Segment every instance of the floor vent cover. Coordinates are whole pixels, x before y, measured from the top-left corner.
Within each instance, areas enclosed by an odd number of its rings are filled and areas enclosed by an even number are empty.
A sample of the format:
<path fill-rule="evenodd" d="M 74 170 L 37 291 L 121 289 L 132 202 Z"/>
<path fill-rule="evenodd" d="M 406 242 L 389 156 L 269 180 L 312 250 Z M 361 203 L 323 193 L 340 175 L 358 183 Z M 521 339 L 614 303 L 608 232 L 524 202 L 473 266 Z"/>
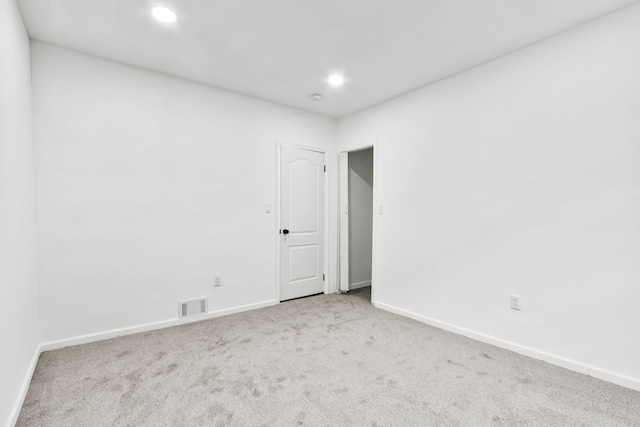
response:
<path fill-rule="evenodd" d="M 206 298 L 200 298 L 192 300 L 185 301 L 181 301 L 178 303 L 179 313 L 179 317 L 185 317 L 207 313 L 208 299 Z"/>

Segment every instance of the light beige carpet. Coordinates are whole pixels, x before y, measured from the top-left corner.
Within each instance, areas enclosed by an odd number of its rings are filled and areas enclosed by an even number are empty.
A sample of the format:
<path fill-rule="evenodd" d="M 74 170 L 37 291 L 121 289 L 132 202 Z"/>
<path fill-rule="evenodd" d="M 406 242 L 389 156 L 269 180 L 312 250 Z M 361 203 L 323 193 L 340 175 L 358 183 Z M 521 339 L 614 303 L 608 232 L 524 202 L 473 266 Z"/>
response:
<path fill-rule="evenodd" d="M 363 295 L 365 290 L 346 295 L 324 295 L 287 302 L 270 308 L 54 351 L 42 353 L 17 425 L 24 426 L 439 426 L 640 426 L 640 397 L 639 393 L 416 322 L 372 307 Z"/>

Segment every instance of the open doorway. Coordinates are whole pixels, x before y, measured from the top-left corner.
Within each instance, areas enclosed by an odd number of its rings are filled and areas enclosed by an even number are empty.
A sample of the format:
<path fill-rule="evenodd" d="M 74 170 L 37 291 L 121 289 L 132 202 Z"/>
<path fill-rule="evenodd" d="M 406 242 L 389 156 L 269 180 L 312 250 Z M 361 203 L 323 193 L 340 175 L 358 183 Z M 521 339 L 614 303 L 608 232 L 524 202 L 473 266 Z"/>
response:
<path fill-rule="evenodd" d="M 373 264 L 374 195 L 374 147 L 370 146 L 364 148 L 340 153 L 340 287 L 340 291 L 353 293 L 372 302 Z"/>

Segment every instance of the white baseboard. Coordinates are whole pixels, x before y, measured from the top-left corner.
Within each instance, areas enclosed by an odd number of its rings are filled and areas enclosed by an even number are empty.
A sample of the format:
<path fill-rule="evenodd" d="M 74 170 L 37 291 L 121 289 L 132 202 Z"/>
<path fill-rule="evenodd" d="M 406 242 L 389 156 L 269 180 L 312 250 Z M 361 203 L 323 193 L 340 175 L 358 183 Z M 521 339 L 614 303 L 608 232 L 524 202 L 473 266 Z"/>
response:
<path fill-rule="evenodd" d="M 561 367 L 625 387 L 633 390 L 640 391 L 640 379 L 621 374 L 543 351 L 464 328 L 424 316 L 377 301 L 373 303 L 375 307 L 419 321 L 423 323 L 502 348 Z"/>
<path fill-rule="evenodd" d="M 11 427 L 15 426 L 25 399 L 40 355 L 42 351 L 40 345 L 38 345 L 35 350 L 18 395 L 8 419 L 6 427 Z"/>
<path fill-rule="evenodd" d="M 48 351 L 62 348 L 74 345 L 84 344 L 108 339 L 123 336 L 185 324 L 252 310 L 266 307 L 278 304 L 278 300 L 270 300 L 261 302 L 214 311 L 209 311 L 208 313 L 183 319 L 177 318 L 116 329 L 48 342 L 44 343 L 40 345 L 40 351 Z"/>
<path fill-rule="evenodd" d="M 371 286 L 371 280 L 367 281 L 366 281 L 349 284 L 349 290 L 353 290 L 366 287 Z"/>

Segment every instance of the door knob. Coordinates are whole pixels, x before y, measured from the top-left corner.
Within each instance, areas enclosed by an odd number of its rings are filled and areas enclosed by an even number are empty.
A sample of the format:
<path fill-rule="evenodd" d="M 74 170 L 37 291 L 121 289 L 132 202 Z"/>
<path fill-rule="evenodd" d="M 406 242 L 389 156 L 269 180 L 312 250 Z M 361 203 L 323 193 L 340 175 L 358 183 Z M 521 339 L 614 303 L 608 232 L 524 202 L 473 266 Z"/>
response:
<path fill-rule="evenodd" d="M 287 234 L 289 234 L 289 230 L 288 229 L 284 229 L 283 228 L 282 233 L 286 235 Z"/>

